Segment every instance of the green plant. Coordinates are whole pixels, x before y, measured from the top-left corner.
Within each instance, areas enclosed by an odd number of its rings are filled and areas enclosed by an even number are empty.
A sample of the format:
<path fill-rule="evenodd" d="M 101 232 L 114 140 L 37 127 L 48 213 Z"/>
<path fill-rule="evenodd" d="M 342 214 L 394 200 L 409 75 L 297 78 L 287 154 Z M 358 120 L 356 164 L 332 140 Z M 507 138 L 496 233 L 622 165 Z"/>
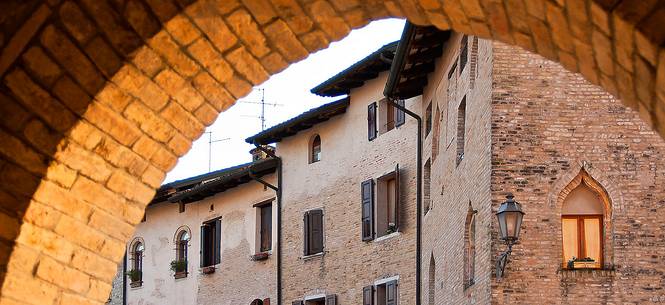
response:
<path fill-rule="evenodd" d="M 577 258 L 573 256 L 572 259 L 567 262 L 567 265 L 568 269 L 574 269 L 574 263 L 577 262 L 595 262 L 595 260 L 589 257 L 583 258 Z"/>
<path fill-rule="evenodd" d="M 141 280 L 142 278 L 142 271 L 140 270 L 129 270 L 131 271 L 127 271 L 126 274 L 130 279 L 133 282 L 137 282 Z"/>
<path fill-rule="evenodd" d="M 184 260 L 173 260 L 172 262 L 171 260 L 170 267 L 171 271 L 178 272 L 182 272 L 186 271 L 187 266 L 187 262 Z"/>
<path fill-rule="evenodd" d="M 395 224 L 394 223 L 390 223 L 389 222 L 388 227 L 386 231 L 386 234 L 389 234 L 397 232 L 397 228 Z"/>

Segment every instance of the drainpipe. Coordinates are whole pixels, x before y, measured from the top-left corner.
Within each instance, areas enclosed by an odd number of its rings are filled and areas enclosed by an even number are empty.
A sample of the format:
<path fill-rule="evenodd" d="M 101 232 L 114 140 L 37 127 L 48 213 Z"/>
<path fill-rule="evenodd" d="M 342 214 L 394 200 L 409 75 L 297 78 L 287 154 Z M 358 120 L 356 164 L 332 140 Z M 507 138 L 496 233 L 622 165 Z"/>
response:
<path fill-rule="evenodd" d="M 277 186 L 272 185 L 262 180 L 250 175 L 251 178 L 271 188 L 276 191 L 277 217 L 277 258 L 276 269 L 277 283 L 276 287 L 277 291 L 277 305 L 282 305 L 282 267 L 281 269 L 282 261 L 282 229 L 281 225 L 282 211 L 281 207 L 282 199 L 282 162 L 281 158 L 275 155 L 276 154 L 255 142 L 254 145 L 268 156 L 276 160 L 277 160 Z"/>
<path fill-rule="evenodd" d="M 125 251 L 125 254 L 123 258 L 123 271 L 122 275 L 123 281 L 123 305 L 127 305 L 127 275 L 126 277 L 127 269 L 127 251 Z"/>
<path fill-rule="evenodd" d="M 416 154 L 417 168 L 416 173 L 417 177 L 416 206 L 416 210 L 417 214 L 416 219 L 416 301 L 416 305 L 421 305 L 421 251 L 422 219 L 422 119 L 420 116 L 395 102 L 395 98 L 388 97 L 387 101 L 396 108 L 409 115 L 417 121 L 417 150 Z"/>

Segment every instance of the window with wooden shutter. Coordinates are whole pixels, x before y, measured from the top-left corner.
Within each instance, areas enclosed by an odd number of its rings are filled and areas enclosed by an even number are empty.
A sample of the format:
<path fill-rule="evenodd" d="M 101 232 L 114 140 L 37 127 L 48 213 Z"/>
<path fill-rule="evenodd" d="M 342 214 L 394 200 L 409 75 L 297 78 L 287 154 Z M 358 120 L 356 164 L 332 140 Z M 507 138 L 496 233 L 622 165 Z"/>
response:
<path fill-rule="evenodd" d="M 387 283 L 386 282 L 386 287 L 385 292 L 386 290 L 386 296 L 385 301 L 386 299 L 385 305 L 396 305 L 398 304 L 397 299 L 397 281 L 392 281 Z"/>
<path fill-rule="evenodd" d="M 200 266 L 203 267 L 210 266 L 220 263 L 221 253 L 221 219 L 217 219 L 206 222 L 201 226 L 201 237 L 200 260 Z"/>
<path fill-rule="evenodd" d="M 325 305 L 336 305 L 336 295 L 332 294 L 331 295 L 327 295 L 325 299 Z"/>
<path fill-rule="evenodd" d="M 272 204 L 267 204 L 259 207 L 260 211 L 260 251 L 263 252 L 271 250 L 272 242 Z"/>
<path fill-rule="evenodd" d="M 306 212 L 304 216 L 304 255 L 311 255 L 323 252 L 324 245 L 323 244 L 323 214 L 322 210 L 312 210 Z"/>
<path fill-rule="evenodd" d="M 377 179 L 377 184 L 376 207 L 374 211 L 375 229 L 375 237 L 379 237 L 396 232 L 398 231 L 399 225 L 399 167 L 397 164 L 394 171 L 382 176 Z"/>
<path fill-rule="evenodd" d="M 373 104 L 368 105 L 368 118 L 367 116 L 368 124 L 368 140 L 372 140 L 376 138 L 377 134 L 377 115 L 376 117 L 377 111 L 377 104 L 375 103 L 371 103 Z"/>
<path fill-rule="evenodd" d="M 365 286 L 363 289 L 363 305 L 374 305 L 374 300 L 373 295 L 374 287 L 372 286 Z"/>
<path fill-rule="evenodd" d="M 362 217 L 361 221 L 362 239 L 364 241 L 368 241 L 373 239 L 374 235 L 374 220 L 373 216 L 374 212 L 374 181 L 371 179 L 361 183 L 361 201 Z"/>
<path fill-rule="evenodd" d="M 217 219 L 215 222 L 215 226 L 214 245 L 215 245 L 214 250 L 215 255 L 214 264 L 219 264 L 221 261 L 221 219 Z"/>
<path fill-rule="evenodd" d="M 403 111 L 404 110 L 396 109 L 395 114 L 395 126 L 398 127 L 404 124 L 405 122 L 405 112 Z M 396 101 L 397 104 L 403 107 L 405 107 L 405 101 L 401 99 Z"/>

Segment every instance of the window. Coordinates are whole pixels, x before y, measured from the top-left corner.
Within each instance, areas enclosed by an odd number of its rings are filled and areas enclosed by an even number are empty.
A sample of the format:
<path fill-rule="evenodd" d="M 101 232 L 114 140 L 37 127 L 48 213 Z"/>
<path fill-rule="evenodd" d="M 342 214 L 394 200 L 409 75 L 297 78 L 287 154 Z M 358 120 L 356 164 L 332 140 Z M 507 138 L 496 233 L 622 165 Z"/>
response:
<path fill-rule="evenodd" d="M 460 104 L 458 109 L 457 126 L 457 159 L 456 163 L 458 166 L 464 158 L 465 134 L 466 105 L 466 96 L 464 96 Z"/>
<path fill-rule="evenodd" d="M 321 160 L 321 139 L 319 135 L 315 135 L 312 139 L 310 146 L 310 158 L 309 163 L 313 163 L 317 162 Z"/>
<path fill-rule="evenodd" d="M 309 299 L 305 301 L 301 300 L 296 300 L 291 303 L 293 305 L 336 305 L 336 303 L 337 299 L 335 294 L 330 294 L 332 295 L 327 295 L 324 297 L 317 298 L 313 299 Z"/>
<path fill-rule="evenodd" d="M 376 179 L 376 199 L 374 192 L 374 181 L 371 179 L 361 183 L 361 206 L 362 214 L 361 219 L 362 241 L 368 241 L 375 238 L 390 234 L 398 231 L 399 223 L 399 166 L 397 165 L 394 171 Z"/>
<path fill-rule="evenodd" d="M 176 275 L 178 277 L 187 273 L 188 253 L 188 249 L 190 237 L 189 229 L 185 227 L 186 228 L 179 229 L 178 233 L 176 233 L 176 239 L 175 243 L 176 247 L 176 260 L 172 264 L 172 268 Z"/>
<path fill-rule="evenodd" d="M 260 239 L 259 250 L 261 252 L 266 252 L 271 250 L 272 244 L 272 203 L 268 203 L 258 207 L 259 211 L 259 221 L 260 225 L 259 230 Z"/>
<path fill-rule="evenodd" d="M 460 49 L 460 56 L 459 54 L 460 62 L 460 67 L 459 71 L 460 75 L 461 75 L 464 69 L 468 59 L 468 36 L 464 35 L 461 40 Z"/>
<path fill-rule="evenodd" d="M 429 271 L 428 292 L 428 303 L 429 305 L 433 305 L 435 304 L 436 274 L 436 270 L 434 257 L 432 252 L 432 254 L 430 260 Z"/>
<path fill-rule="evenodd" d="M 212 266 L 220 263 L 221 243 L 221 218 L 217 218 L 206 222 L 201 227 L 201 251 L 200 266 L 205 267 Z"/>
<path fill-rule="evenodd" d="M 441 113 L 439 108 L 438 103 L 437 103 L 435 111 L 435 115 L 433 123 L 434 127 L 434 134 L 432 140 L 432 161 L 434 161 L 438 154 L 439 148 L 441 117 Z"/>
<path fill-rule="evenodd" d="M 431 208 L 431 160 L 429 159 L 425 162 L 423 173 L 424 177 L 423 186 L 424 189 L 423 200 L 425 204 L 425 213 L 427 213 Z"/>
<path fill-rule="evenodd" d="M 368 105 L 368 114 L 367 118 L 368 122 L 368 140 L 370 141 L 376 138 L 377 134 L 377 116 L 376 118 L 377 110 L 377 104 L 375 103 L 371 103 L 373 104 Z"/>
<path fill-rule="evenodd" d="M 398 294 L 397 287 L 398 289 L 397 281 L 396 280 L 372 286 L 367 286 L 363 288 L 363 305 L 398 305 Z"/>
<path fill-rule="evenodd" d="M 379 123 L 378 133 L 382 134 L 394 129 L 404 124 L 405 120 L 405 113 L 401 110 L 400 110 L 395 106 L 388 99 L 384 99 L 378 102 L 378 125 Z M 397 100 L 394 102 L 402 107 L 405 105 L 404 100 Z"/>
<path fill-rule="evenodd" d="M 463 280 L 465 289 L 471 286 L 475 283 L 475 224 L 476 220 L 475 216 L 476 212 L 472 207 L 470 202 L 469 204 L 465 225 L 464 240 L 464 275 Z"/>
<path fill-rule="evenodd" d="M 431 130 L 432 126 L 432 103 L 431 100 L 427 107 L 425 113 L 425 120 L 424 124 L 425 132 L 425 136 L 426 138 L 429 134 Z"/>
<path fill-rule="evenodd" d="M 311 255 L 323 253 L 324 246 L 323 239 L 323 212 L 320 208 L 315 210 L 307 211 L 304 215 L 304 256 Z"/>
<path fill-rule="evenodd" d="M 475 81 L 477 77 L 478 71 L 478 37 L 474 35 L 472 42 L 471 54 L 470 63 L 470 86 L 472 90 L 475 86 Z"/>
<path fill-rule="evenodd" d="M 131 269 L 128 273 L 132 286 L 133 287 L 140 287 L 142 283 L 142 267 L 144 252 L 144 244 L 141 238 L 133 243 L 131 250 L 131 257 L 130 255 L 132 261 L 131 265 Z"/>
<path fill-rule="evenodd" d="M 586 260 L 585 264 L 585 268 L 600 268 L 603 264 L 603 219 L 604 211 L 603 202 L 600 195 L 584 182 L 582 182 L 568 194 L 563 203 L 562 214 L 563 267 L 564 268 L 575 268 L 574 264 L 575 260 Z"/>

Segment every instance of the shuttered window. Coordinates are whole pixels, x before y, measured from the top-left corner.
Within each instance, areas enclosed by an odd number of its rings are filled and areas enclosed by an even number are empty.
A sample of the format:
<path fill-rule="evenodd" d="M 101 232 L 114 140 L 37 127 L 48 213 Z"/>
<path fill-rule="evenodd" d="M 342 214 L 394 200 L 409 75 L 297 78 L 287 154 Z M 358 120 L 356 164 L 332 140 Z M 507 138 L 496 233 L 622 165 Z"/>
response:
<path fill-rule="evenodd" d="M 368 105 L 368 114 L 367 118 L 368 122 L 368 140 L 372 140 L 376 138 L 377 134 L 377 104 L 375 103 L 371 103 L 373 104 Z"/>
<path fill-rule="evenodd" d="M 374 286 L 367 286 L 363 288 L 363 305 L 398 305 L 398 284 L 396 279 L 392 281 L 388 282 Z"/>
<path fill-rule="evenodd" d="M 268 204 L 260 207 L 260 215 L 261 219 L 260 226 L 260 251 L 263 252 L 271 250 L 272 242 L 272 204 Z"/>
<path fill-rule="evenodd" d="M 397 305 L 397 281 L 393 281 L 386 283 L 386 301 L 385 305 Z M 381 305 L 383 304 L 378 304 Z"/>
<path fill-rule="evenodd" d="M 374 305 L 374 300 L 373 295 L 374 287 L 372 286 L 367 286 L 363 288 L 363 305 Z"/>
<path fill-rule="evenodd" d="M 217 217 L 217 219 L 206 222 L 201 226 L 201 249 L 200 266 L 203 267 L 215 265 L 220 263 L 221 254 L 221 219 Z"/>
<path fill-rule="evenodd" d="M 322 210 L 318 209 L 305 212 L 304 219 L 304 255 L 311 255 L 323 252 L 324 245 L 323 244 L 323 214 Z"/>
<path fill-rule="evenodd" d="M 327 295 L 325 299 L 325 305 L 336 305 L 336 295 L 332 294 L 333 295 Z"/>
<path fill-rule="evenodd" d="M 404 110 L 396 109 L 395 114 L 395 126 L 397 127 L 403 125 L 405 122 L 405 112 L 403 111 Z M 402 107 L 405 107 L 405 101 L 403 100 L 397 100 L 396 103 Z"/>
<path fill-rule="evenodd" d="M 373 219 L 374 211 L 374 181 L 370 179 L 371 180 L 364 181 L 361 185 L 361 198 L 362 220 L 362 240 L 365 241 L 372 240 L 374 235 L 374 217 Z"/>

